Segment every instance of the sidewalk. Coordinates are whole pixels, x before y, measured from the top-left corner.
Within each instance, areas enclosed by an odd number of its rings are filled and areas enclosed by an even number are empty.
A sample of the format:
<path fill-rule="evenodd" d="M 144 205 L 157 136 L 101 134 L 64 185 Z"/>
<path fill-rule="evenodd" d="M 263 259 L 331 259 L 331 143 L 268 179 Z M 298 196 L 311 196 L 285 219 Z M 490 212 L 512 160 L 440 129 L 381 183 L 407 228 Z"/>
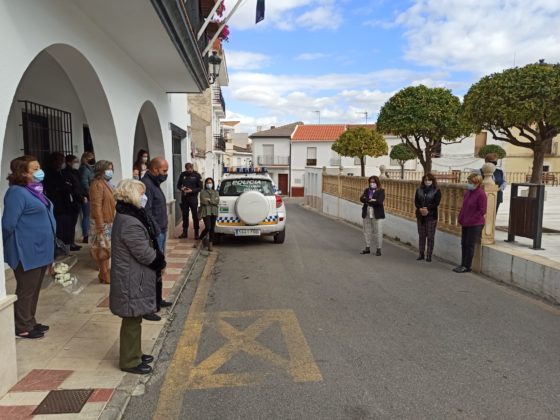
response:
<path fill-rule="evenodd" d="M 543 261 L 548 261 L 554 265 L 560 264 L 560 233 L 543 233 L 542 238 L 542 246 L 543 250 L 535 250 L 531 249 L 533 243 L 532 239 L 520 237 L 516 237 L 514 243 L 508 243 L 504 241 L 507 239 L 507 232 L 500 230 L 496 230 L 495 238 L 496 242 L 495 246 L 508 253 L 523 254 L 528 257 Z M 543 227 L 554 230 L 560 231 L 560 187 L 556 186 L 546 186 L 546 200 L 544 204 L 543 221 Z M 509 221 L 509 205 L 511 189 L 509 186 L 504 193 L 504 202 L 500 207 L 497 216 L 497 221 L 496 225 L 507 229 Z"/>
<path fill-rule="evenodd" d="M 125 375 L 118 366 L 120 318 L 112 315 L 108 307 L 109 286 L 99 283 L 93 262 L 89 256 L 89 246 L 76 253 L 79 257 L 79 261 L 72 271 L 86 287 L 78 294 L 69 294 L 58 285 L 46 280 L 40 295 L 37 316 L 37 321 L 50 326 L 50 331 L 41 340 L 17 340 L 18 377 L 19 381 L 0 401 L 0 419 L 69 419 L 98 418 L 114 391 Z M 165 299 L 174 300 L 189 264 L 191 254 L 198 251 L 192 248 L 193 239 L 183 240 L 167 240 L 166 256 L 168 264 L 163 280 L 163 295 Z M 37 406 L 54 390 L 92 390 L 83 407 L 78 413 L 70 414 L 31 415 Z M 145 353 L 150 353 L 167 319 L 167 311 L 162 309 L 160 322 L 144 321 L 142 325 L 142 348 Z M 15 281 L 11 272 L 7 282 L 8 294 L 15 291 Z"/>

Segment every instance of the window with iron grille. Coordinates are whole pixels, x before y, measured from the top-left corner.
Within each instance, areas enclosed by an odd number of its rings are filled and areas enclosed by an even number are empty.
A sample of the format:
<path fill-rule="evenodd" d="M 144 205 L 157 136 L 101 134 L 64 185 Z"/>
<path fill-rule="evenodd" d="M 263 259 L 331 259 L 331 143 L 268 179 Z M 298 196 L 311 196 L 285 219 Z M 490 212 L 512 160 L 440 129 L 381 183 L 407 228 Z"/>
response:
<path fill-rule="evenodd" d="M 65 111 L 28 101 L 19 101 L 23 104 L 22 111 L 22 120 L 24 147 L 24 154 L 35 156 L 42 165 L 45 164 L 49 155 L 54 152 L 59 152 L 67 155 L 73 153 L 72 127 L 71 113 Z"/>

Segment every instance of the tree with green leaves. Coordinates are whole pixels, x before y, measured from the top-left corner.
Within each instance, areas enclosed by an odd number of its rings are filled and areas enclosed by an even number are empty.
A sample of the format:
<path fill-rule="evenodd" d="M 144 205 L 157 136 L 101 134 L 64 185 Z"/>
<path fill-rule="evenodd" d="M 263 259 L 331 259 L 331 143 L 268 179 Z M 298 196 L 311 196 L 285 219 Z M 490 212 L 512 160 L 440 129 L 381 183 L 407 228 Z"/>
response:
<path fill-rule="evenodd" d="M 489 145 L 487 145 L 480 148 L 478 155 L 478 157 L 483 158 L 485 158 L 488 154 L 493 153 L 497 154 L 498 159 L 502 159 L 506 156 L 506 152 L 501 146 L 493 144 Z"/>
<path fill-rule="evenodd" d="M 388 147 L 383 135 L 378 131 L 362 127 L 357 127 L 346 130 L 331 147 L 333 151 L 337 152 L 340 156 L 355 157 L 360 159 L 361 169 L 361 176 L 365 177 L 365 156 L 376 157 L 387 155 L 388 151 Z"/>
<path fill-rule="evenodd" d="M 531 183 L 541 183 L 545 153 L 550 153 L 553 138 L 560 133 L 560 64 L 546 64 L 542 59 L 539 63 L 513 68 L 484 77 L 470 88 L 464 100 L 464 117 L 472 126 L 473 131 L 487 130 L 497 139 L 521 147 L 531 149 L 533 153 L 533 161 Z"/>
<path fill-rule="evenodd" d="M 404 167 L 407 161 L 416 159 L 416 155 L 409 145 L 404 143 L 400 143 L 391 148 L 390 156 L 391 159 L 398 161 L 401 168 L 401 179 L 404 179 Z"/>
<path fill-rule="evenodd" d="M 468 135 L 467 128 L 461 117 L 461 104 L 459 98 L 453 95 L 449 89 L 441 88 L 429 88 L 423 85 L 404 88 L 390 98 L 382 107 L 377 122 L 377 129 L 381 132 L 398 136 L 409 146 L 419 160 L 426 174 L 432 171 L 432 157 L 441 150 L 441 144 L 451 144 Z"/>

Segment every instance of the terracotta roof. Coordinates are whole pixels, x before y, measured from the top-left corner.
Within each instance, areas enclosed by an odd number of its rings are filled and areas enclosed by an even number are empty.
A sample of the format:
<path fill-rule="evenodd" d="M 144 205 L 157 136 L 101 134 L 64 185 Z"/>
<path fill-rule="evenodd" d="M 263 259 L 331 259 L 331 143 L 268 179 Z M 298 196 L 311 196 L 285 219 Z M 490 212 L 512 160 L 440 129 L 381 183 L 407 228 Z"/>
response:
<path fill-rule="evenodd" d="M 268 130 L 259 131 L 254 133 L 249 136 L 250 138 L 269 137 L 291 137 L 296 127 L 305 123 L 299 121 L 293 123 L 278 127 L 272 128 Z"/>
<path fill-rule="evenodd" d="M 234 145 L 233 148 L 234 151 L 237 152 L 247 153 L 251 153 L 251 148 L 249 147 L 243 147 Z"/>
<path fill-rule="evenodd" d="M 304 125 L 298 126 L 292 137 L 292 141 L 336 141 L 346 129 L 346 125 L 342 124 L 332 125 L 323 124 L 319 125 Z"/>

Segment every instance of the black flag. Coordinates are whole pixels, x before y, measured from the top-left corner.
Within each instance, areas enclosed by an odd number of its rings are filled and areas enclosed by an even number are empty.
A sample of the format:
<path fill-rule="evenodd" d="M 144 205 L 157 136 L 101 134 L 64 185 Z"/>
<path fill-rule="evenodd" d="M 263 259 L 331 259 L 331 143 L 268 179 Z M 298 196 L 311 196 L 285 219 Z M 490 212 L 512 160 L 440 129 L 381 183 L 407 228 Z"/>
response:
<path fill-rule="evenodd" d="M 263 20 L 264 20 L 265 16 L 265 0 L 257 0 L 256 11 L 256 23 L 258 23 Z"/>

